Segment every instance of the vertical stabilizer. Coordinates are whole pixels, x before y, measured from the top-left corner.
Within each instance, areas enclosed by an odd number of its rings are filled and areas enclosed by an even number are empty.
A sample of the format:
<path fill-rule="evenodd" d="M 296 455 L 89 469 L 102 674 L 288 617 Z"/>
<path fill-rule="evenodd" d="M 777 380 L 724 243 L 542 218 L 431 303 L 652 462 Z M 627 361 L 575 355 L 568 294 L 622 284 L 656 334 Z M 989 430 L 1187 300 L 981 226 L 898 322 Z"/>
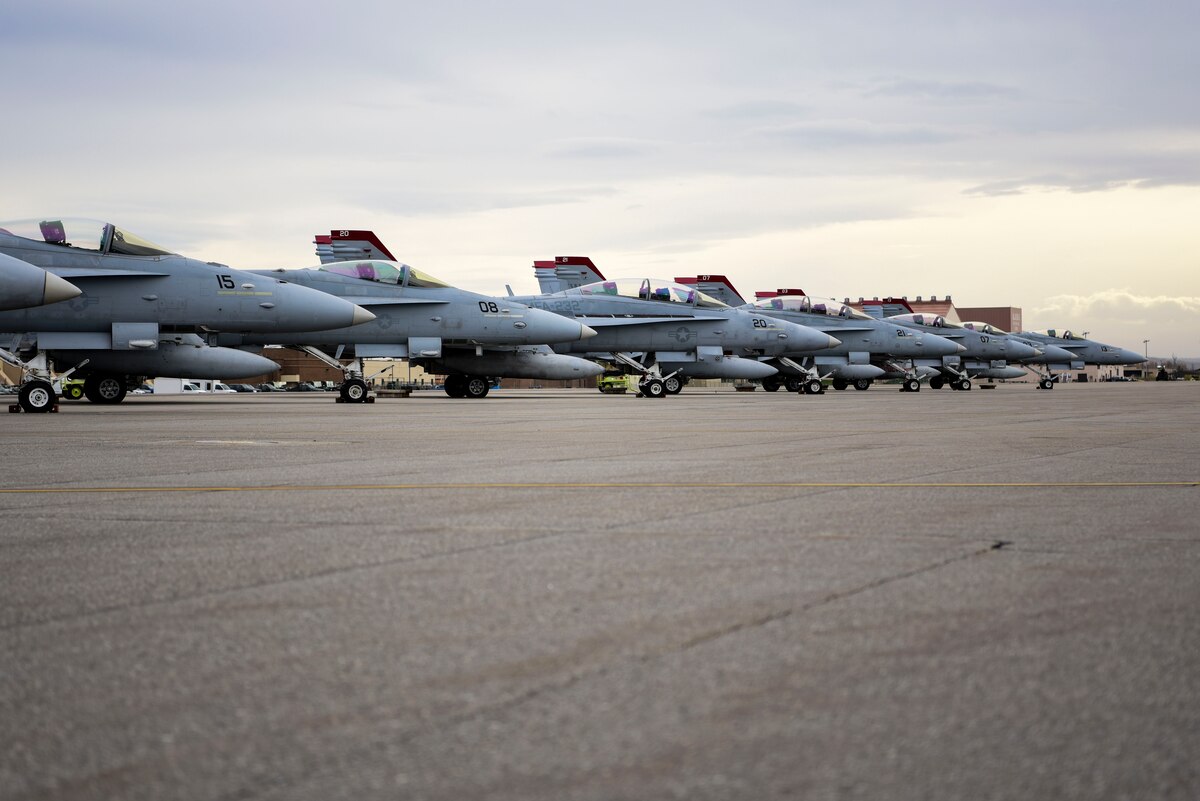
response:
<path fill-rule="evenodd" d="M 693 286 L 700 291 L 732 307 L 742 306 L 747 302 L 732 284 L 730 280 L 724 275 L 700 275 L 693 277 L 678 277 L 674 280 L 680 283 Z"/>
<path fill-rule="evenodd" d="M 394 257 L 372 231 L 342 229 L 330 231 L 329 235 L 316 235 L 314 239 L 317 254 L 322 264 L 363 259 L 379 259 L 397 261 Z"/>
<path fill-rule="evenodd" d="M 590 258 L 585 256 L 560 256 L 552 260 L 538 260 L 534 262 L 534 270 L 542 293 L 553 293 L 605 280 Z"/>

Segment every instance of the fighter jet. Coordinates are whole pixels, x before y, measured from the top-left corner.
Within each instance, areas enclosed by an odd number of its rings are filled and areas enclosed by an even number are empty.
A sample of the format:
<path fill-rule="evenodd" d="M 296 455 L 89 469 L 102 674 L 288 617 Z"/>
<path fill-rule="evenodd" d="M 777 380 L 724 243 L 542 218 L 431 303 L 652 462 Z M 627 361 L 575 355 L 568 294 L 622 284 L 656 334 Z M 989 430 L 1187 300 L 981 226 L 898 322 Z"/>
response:
<path fill-rule="evenodd" d="M 0 223 L 0 254 L 48 272 L 77 286 L 80 295 L 41 306 L 0 312 L 0 358 L 22 369 L 21 410 L 39 412 L 56 409 L 56 393 L 50 365 L 65 371 L 58 380 L 79 369 L 85 377 L 85 395 L 94 402 L 115 403 L 124 399 L 128 384 L 147 376 L 244 378 L 275 370 L 275 362 L 245 351 L 211 347 L 208 340 L 215 331 L 293 331 L 354 325 L 373 319 L 374 315 L 350 302 L 300 286 L 181 256 L 107 222 L 55 218 Z M 51 293 L 63 290 L 56 281 L 50 281 Z"/>
<path fill-rule="evenodd" d="M 536 296 L 516 296 L 512 299 L 580 320 L 600 332 L 594 340 L 569 346 L 571 353 L 586 353 L 589 358 L 602 360 L 625 371 L 641 374 L 638 390 L 648 398 L 677 393 L 682 385 L 679 378 L 704 377 L 763 379 L 778 371 L 763 360 L 796 351 L 814 351 L 838 346 L 840 340 L 811 328 L 746 309 L 733 309 L 721 301 L 683 283 L 647 278 L 600 280 L 576 286 L 569 285 L 601 274 L 587 257 L 558 257 L 552 262 L 538 261 L 533 265 L 543 290 L 567 284 L 567 288 Z"/>
<path fill-rule="evenodd" d="M 680 279 L 743 309 L 805 325 L 837 338 L 841 343 L 833 348 L 813 352 L 798 348 L 769 363 L 778 367 L 780 375 L 762 380 L 765 391 L 776 391 L 782 386 L 791 391 L 818 395 L 822 390 L 822 379 L 831 378 L 834 390 L 844 390 L 851 385 L 860 390 L 868 389 L 874 380 L 890 370 L 900 370 L 904 375 L 909 392 L 920 387 L 920 375 L 915 364 L 904 365 L 903 361 L 939 361 L 960 351 L 956 344 L 936 335 L 913 331 L 872 317 L 841 302 L 807 295 L 801 289 L 782 289 L 756 292 L 756 301 L 747 304 L 728 279 L 720 274 Z"/>
<path fill-rule="evenodd" d="M 596 334 L 581 323 L 502 298 L 497 298 L 458 289 L 418 269 L 390 259 L 360 258 L 349 261 L 336 260 L 355 253 L 390 256 L 371 232 L 342 230 L 316 237 L 319 254 L 325 262 L 320 268 L 266 271 L 260 273 L 352 300 L 369 308 L 378 316 L 373 322 L 351 328 L 285 334 L 221 335 L 219 342 L 231 345 L 281 345 L 303 350 L 344 372 L 339 395 L 346 402 L 366 402 L 370 399 L 362 362 L 363 358 L 404 358 L 430 372 L 446 375 L 445 390 L 451 397 L 483 398 L 487 395 L 495 377 L 570 379 L 597 376 L 603 369 L 584 359 L 554 353 L 545 344 L 576 341 Z M 368 234 L 378 247 L 365 249 L 343 243 L 360 241 Z M 332 243 L 343 244 L 339 252 L 333 252 Z"/>
<path fill-rule="evenodd" d="M 962 346 L 965 350 L 958 355 L 944 357 L 941 365 L 933 365 L 940 372 L 929 379 L 930 389 L 937 389 L 948 386 L 956 390 L 971 390 L 973 377 L 996 378 L 1013 378 L 1025 375 L 1025 370 L 1009 363 L 1039 357 L 1043 352 L 1031 345 L 1015 338 L 986 323 L 970 322 L 959 325 L 948 322 L 943 316 L 924 313 L 907 313 L 888 317 L 887 321 L 917 331 L 938 335 Z"/>
<path fill-rule="evenodd" d="M 1068 330 L 1049 329 L 1043 332 L 1018 332 L 1013 336 L 1045 352 L 1043 357 L 1025 363 L 1040 365 L 1038 389 L 1052 390 L 1055 384 L 1068 370 L 1081 370 L 1086 364 L 1101 365 L 1131 365 L 1143 363 L 1146 359 L 1137 352 L 1087 339 Z M 1070 355 L 1069 359 L 1058 359 L 1063 351 Z"/>
<path fill-rule="evenodd" d="M 0 253 L 0 311 L 33 307 L 67 300 L 81 295 L 81 290 L 63 279 L 53 274 L 13 257 Z"/>

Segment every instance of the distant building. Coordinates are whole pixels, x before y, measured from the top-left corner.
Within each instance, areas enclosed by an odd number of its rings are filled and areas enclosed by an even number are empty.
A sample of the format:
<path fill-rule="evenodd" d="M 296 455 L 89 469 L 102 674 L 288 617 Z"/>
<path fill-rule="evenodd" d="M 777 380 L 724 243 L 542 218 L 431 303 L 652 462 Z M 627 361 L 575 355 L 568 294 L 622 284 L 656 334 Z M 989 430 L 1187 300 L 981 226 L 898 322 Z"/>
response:
<path fill-rule="evenodd" d="M 907 296 L 891 297 L 860 298 L 856 301 L 846 298 L 844 302 L 878 319 L 909 313 L 922 313 L 942 316 L 948 323 L 957 324 L 964 322 L 985 322 L 1005 331 L 1014 332 L 1023 330 L 1022 310 L 1018 307 L 1001 306 L 983 307 L 956 307 L 950 294 L 943 297 L 932 295 L 926 299 L 919 295 L 912 299 Z"/>
<path fill-rule="evenodd" d="M 1020 307 L 962 307 L 958 309 L 959 316 L 965 321 L 983 322 L 1005 331 L 1016 332 L 1023 330 L 1022 311 Z"/>

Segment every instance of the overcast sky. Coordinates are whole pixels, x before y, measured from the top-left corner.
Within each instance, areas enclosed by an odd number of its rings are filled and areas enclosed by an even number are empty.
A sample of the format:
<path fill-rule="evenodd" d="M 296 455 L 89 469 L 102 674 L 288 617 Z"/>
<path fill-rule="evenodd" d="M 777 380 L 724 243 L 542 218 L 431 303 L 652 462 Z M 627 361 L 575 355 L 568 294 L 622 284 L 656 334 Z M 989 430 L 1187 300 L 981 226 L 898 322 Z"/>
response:
<path fill-rule="evenodd" d="M 399 258 L 466 289 L 534 292 L 533 259 L 589 254 L 610 277 L 726 273 L 744 294 L 786 286 L 838 297 L 952 294 L 958 304 L 1022 306 L 1027 328 L 1070 327 L 1137 350 L 1148 337 L 1152 354 L 1200 356 L 1200 4 L 1193 2 L 808 3 L 804 2 L 411 3 L 211 2 L 59 2 L 10 4 L 0 28 L 0 65 L 9 99 L 0 138 L 0 219 L 79 215 L 107 219 L 179 252 L 242 267 L 311 266 L 313 234 L 336 228 L 372 228 Z"/>

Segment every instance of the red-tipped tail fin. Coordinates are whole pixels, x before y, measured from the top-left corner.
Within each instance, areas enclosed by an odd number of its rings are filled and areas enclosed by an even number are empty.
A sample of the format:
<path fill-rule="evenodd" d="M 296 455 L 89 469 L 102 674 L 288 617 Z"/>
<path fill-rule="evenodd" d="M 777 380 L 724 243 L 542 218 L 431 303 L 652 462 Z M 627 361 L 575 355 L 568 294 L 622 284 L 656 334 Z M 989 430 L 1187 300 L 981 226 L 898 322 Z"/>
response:
<path fill-rule="evenodd" d="M 676 277 L 676 282 L 692 286 L 700 291 L 732 307 L 742 306 L 747 302 L 732 284 L 730 280 L 724 275 L 700 275 L 693 277 Z"/>
<path fill-rule="evenodd" d="M 553 293 L 605 280 L 590 258 L 585 256 L 561 256 L 551 260 L 538 260 L 534 262 L 534 270 L 542 293 Z"/>
<path fill-rule="evenodd" d="M 382 259 L 396 262 L 396 259 L 372 231 L 364 230 L 341 229 L 330 231 L 329 235 L 315 235 L 314 242 L 317 254 L 322 264 L 362 259 Z"/>

